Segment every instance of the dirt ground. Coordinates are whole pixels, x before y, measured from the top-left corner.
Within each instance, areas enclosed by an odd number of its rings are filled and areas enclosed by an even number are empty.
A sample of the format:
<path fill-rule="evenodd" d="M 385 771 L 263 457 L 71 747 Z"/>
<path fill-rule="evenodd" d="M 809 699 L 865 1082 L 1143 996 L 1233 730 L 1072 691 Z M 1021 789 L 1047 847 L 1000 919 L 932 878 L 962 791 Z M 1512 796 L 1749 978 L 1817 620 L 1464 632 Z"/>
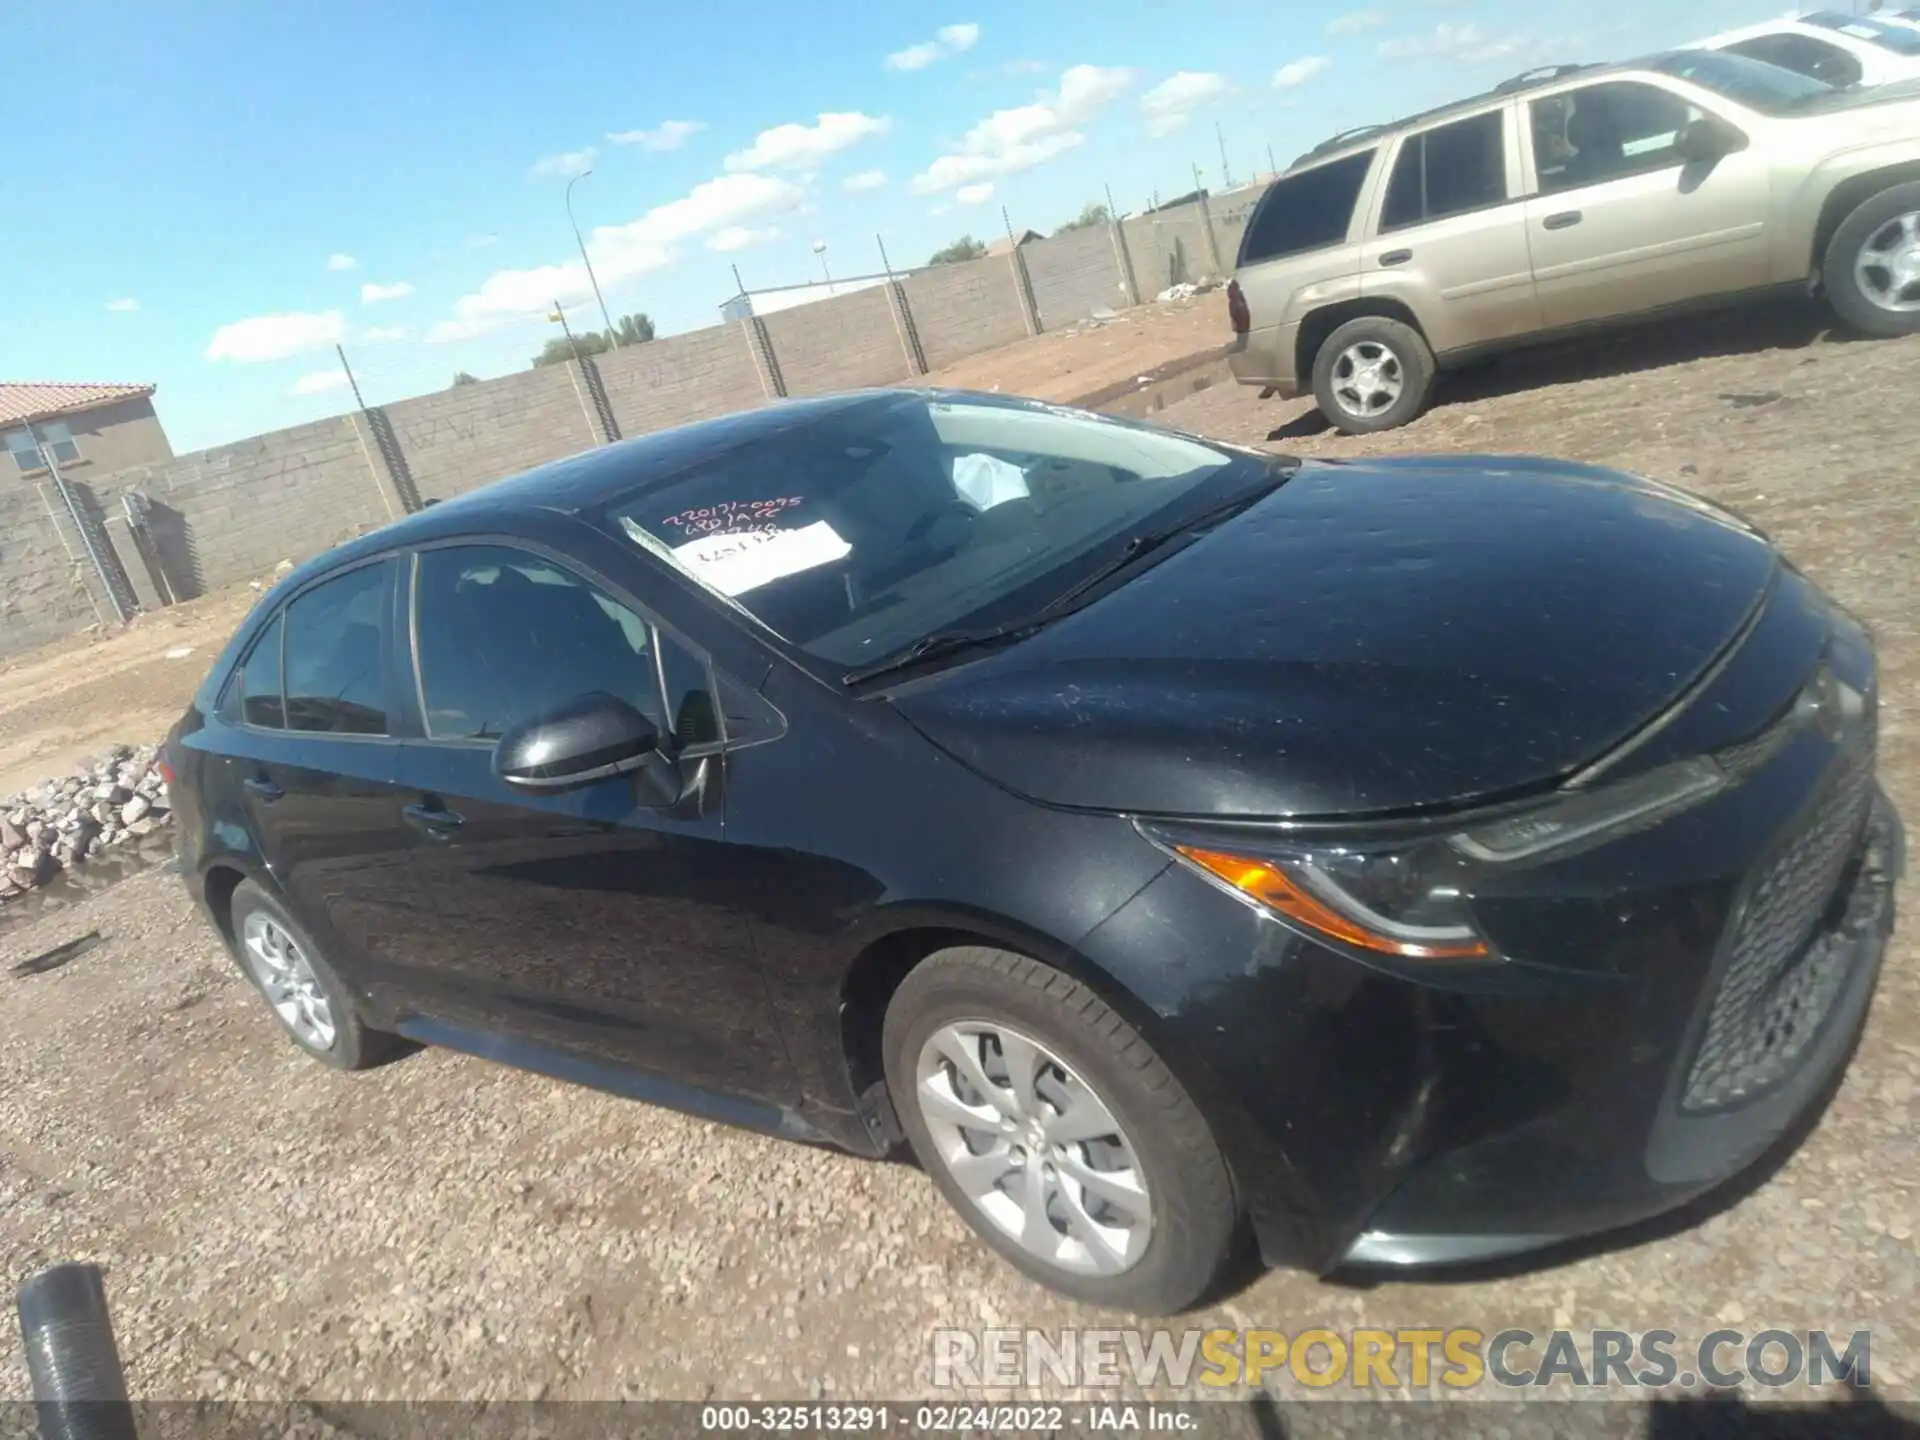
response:
<path fill-rule="evenodd" d="M 294 1053 L 168 875 L 155 870 L 0 933 L 0 1280 L 67 1257 L 105 1264 L 135 1390 L 153 1397 L 901 1397 L 927 1395 L 936 1327 L 1126 1325 L 1031 1287 L 976 1244 L 917 1171 L 762 1138 L 444 1053 L 426 1052 L 363 1076 L 337 1076 Z M 1883 666 L 1883 779 L 1905 814 L 1920 817 L 1920 503 L 1914 489 L 1920 342 L 1835 343 L 1798 309 L 1493 367 L 1447 385 L 1433 413 L 1405 431 L 1361 441 L 1316 434 L 1308 409 L 1220 386 L 1167 409 L 1166 424 L 1326 456 L 1427 449 L 1549 452 L 1621 465 L 1703 491 L 1744 511 L 1876 630 Z M 1844 1085 L 1806 1141 L 1684 1216 L 1582 1250 L 1472 1275 L 1324 1282 L 1294 1273 L 1263 1274 L 1191 1324 L 1297 1331 L 1308 1326 L 1672 1329 L 1687 1347 L 1715 1328 L 1872 1331 L 1872 1378 L 1885 1399 L 1920 1399 L 1920 1124 L 1920 950 L 1910 920 L 1896 936 L 1866 1034 Z M 217 600 L 0 672 L 0 735 L 11 772 L 54 756 L 88 696 L 90 733 L 130 739 L 165 723 L 248 596 Z M 105 941 L 61 970 L 19 979 L 7 966 L 91 929 Z M 1575 1406 L 1552 1433 L 1627 1433 L 1610 1407 Z M 10 1326 L 0 1326 L 0 1397 L 24 1394 L 24 1371 Z M 161 658 L 176 643 L 202 647 L 185 662 Z M 1286 1377 L 1279 1392 L 1314 1398 Z"/>

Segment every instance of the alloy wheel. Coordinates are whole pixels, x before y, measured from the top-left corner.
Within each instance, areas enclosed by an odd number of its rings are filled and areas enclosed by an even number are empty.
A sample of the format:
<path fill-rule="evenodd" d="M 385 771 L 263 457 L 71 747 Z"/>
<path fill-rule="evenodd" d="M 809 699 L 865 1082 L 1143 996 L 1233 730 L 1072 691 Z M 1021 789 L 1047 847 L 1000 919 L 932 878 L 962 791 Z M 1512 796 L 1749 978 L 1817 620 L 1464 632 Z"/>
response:
<path fill-rule="evenodd" d="M 302 1043 L 317 1051 L 329 1051 L 335 1043 L 336 1031 L 330 1003 L 299 943 L 268 914 L 257 910 L 247 914 L 243 928 L 243 951 L 248 967 L 280 1020 Z"/>
<path fill-rule="evenodd" d="M 1855 280 L 1862 295 L 1878 308 L 1897 313 L 1910 313 L 1920 309 L 1920 212 L 1908 212 L 1888 219 L 1868 236 L 1854 260 Z"/>
<path fill-rule="evenodd" d="M 1136 1150 L 1112 1111 L 1085 1079 L 1043 1043 L 998 1022 L 978 1020 L 944 1024 L 924 1043 L 916 1066 L 916 1099 L 941 1163 L 960 1189 L 987 1219 L 1031 1255 L 1066 1272 L 1103 1276 L 1124 1273 L 1140 1261 L 1151 1235 L 1153 1205 Z"/>
<path fill-rule="evenodd" d="M 1371 419 L 1387 411 L 1401 398 L 1405 385 L 1405 374 L 1399 358 L 1394 351 L 1378 341 L 1364 340 L 1353 343 L 1340 353 L 1332 369 L 1332 390 L 1340 407 L 1354 418 Z"/>

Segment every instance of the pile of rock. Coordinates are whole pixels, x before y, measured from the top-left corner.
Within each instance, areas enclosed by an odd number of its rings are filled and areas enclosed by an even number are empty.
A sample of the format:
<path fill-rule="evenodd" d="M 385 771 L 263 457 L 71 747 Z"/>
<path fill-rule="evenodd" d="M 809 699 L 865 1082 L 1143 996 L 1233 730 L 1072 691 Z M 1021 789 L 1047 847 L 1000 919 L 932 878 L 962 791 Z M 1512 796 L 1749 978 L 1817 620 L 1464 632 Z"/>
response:
<path fill-rule="evenodd" d="M 47 882 L 64 869 L 84 861 L 89 854 L 150 835 L 171 820 L 166 785 L 155 763 L 157 747 L 118 745 L 99 760 L 83 766 L 76 772 L 0 802 L 0 904 Z"/>

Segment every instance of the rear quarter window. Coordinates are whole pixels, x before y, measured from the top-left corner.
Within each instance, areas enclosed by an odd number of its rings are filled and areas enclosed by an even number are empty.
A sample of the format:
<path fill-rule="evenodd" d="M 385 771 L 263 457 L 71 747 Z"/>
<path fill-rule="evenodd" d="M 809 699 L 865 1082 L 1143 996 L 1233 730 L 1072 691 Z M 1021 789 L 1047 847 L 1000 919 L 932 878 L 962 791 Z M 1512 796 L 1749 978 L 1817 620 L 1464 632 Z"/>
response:
<path fill-rule="evenodd" d="M 1371 149 L 1300 172 L 1284 176 L 1269 187 L 1249 222 L 1237 260 L 1238 267 L 1344 243 L 1348 235 L 1359 196 L 1377 151 Z"/>

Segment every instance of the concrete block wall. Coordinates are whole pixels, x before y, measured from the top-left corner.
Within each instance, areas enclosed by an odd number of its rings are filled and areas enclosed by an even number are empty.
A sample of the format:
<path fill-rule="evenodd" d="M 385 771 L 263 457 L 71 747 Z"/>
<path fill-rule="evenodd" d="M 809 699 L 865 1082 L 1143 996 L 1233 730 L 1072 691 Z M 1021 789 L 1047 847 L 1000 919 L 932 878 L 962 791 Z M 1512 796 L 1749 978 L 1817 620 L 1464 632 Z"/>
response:
<path fill-rule="evenodd" d="M 913 375 L 885 288 L 876 287 L 766 315 L 764 324 L 789 396 L 798 396 L 897 383 Z M 924 339 L 926 324 L 915 312 Z"/>
<path fill-rule="evenodd" d="M 901 283 L 918 332 L 929 368 L 935 370 L 972 354 L 1023 339 L 1028 335 L 1010 258 L 993 256 L 978 260 L 928 268 L 905 277 Z"/>
<path fill-rule="evenodd" d="M 141 490 L 162 511 L 179 517 L 190 539 L 190 553 L 174 562 L 191 572 L 173 577 L 177 589 L 196 593 L 269 572 L 281 559 L 303 560 L 348 538 L 385 524 L 396 515 L 374 472 L 353 417 L 344 415 L 88 480 L 88 486 L 102 514 L 119 510 L 121 494 Z"/>
<path fill-rule="evenodd" d="M 1043 326 L 1049 329 L 1068 325 L 1102 308 L 1118 311 L 1130 303 L 1110 227 L 1097 224 L 1031 243 L 1021 248 Z"/>
<path fill-rule="evenodd" d="M 746 336 L 738 325 L 728 323 L 602 354 L 595 360 L 622 435 L 632 437 L 675 425 L 755 407 L 766 400 Z"/>
<path fill-rule="evenodd" d="M 90 599 L 85 558 L 71 554 L 45 500 L 52 486 L 17 482 L 0 488 L 0 654 L 13 653 L 41 645 L 94 624 L 101 616 Z"/>
<path fill-rule="evenodd" d="M 1123 222 L 1143 300 L 1148 300 L 1172 284 L 1196 281 L 1209 274 L 1230 274 L 1233 259 L 1223 240 L 1220 246 L 1221 268 L 1215 270 L 1200 207 L 1196 204 L 1130 217 Z"/>
<path fill-rule="evenodd" d="M 422 500 L 450 498 L 525 469 L 593 447 L 601 441 L 583 404 L 581 381 L 576 367 L 570 363 L 529 369 L 496 380 L 458 386 L 384 407 Z"/>

